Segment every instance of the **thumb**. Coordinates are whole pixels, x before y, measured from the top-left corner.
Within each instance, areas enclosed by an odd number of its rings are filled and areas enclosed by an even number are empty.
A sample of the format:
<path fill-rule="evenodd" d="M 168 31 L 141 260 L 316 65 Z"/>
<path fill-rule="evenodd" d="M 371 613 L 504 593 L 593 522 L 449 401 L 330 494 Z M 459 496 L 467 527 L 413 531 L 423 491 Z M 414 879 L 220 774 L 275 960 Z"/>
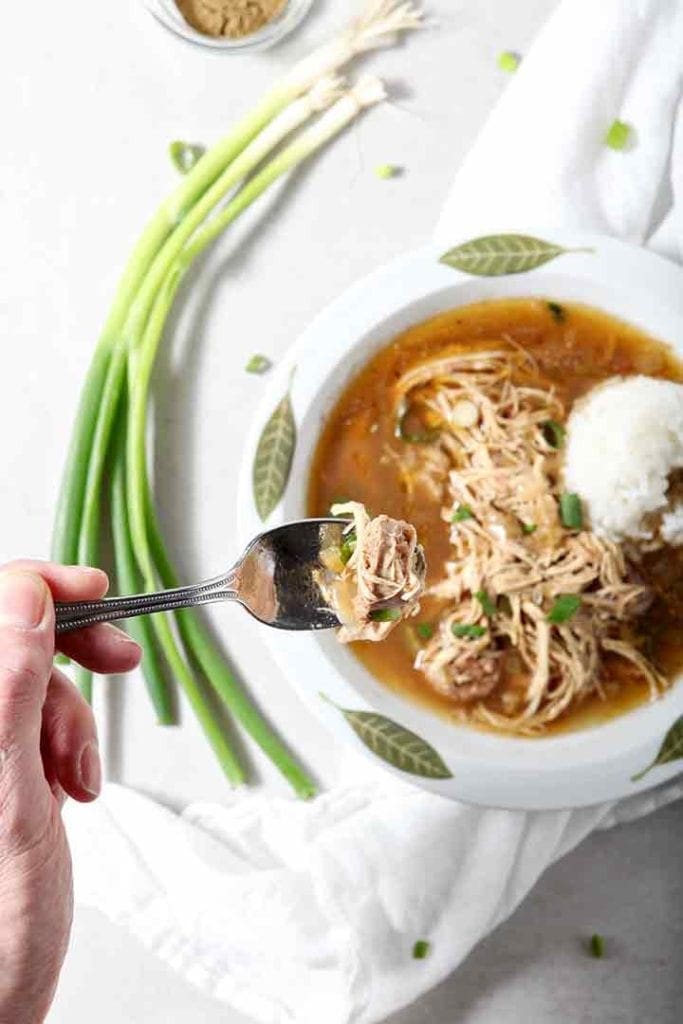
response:
<path fill-rule="evenodd" d="M 51 672 L 54 649 L 54 613 L 50 591 L 40 575 L 23 571 L 9 570 L 0 572 L 0 751 L 14 755 L 39 757 L 42 709 Z"/>

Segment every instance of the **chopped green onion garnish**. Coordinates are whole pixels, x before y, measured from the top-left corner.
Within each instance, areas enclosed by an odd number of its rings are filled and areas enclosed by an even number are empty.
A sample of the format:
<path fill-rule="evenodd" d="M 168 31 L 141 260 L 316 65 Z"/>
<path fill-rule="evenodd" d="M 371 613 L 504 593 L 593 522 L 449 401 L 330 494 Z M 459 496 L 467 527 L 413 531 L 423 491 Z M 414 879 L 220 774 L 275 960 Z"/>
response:
<path fill-rule="evenodd" d="M 598 934 L 593 934 L 590 940 L 589 947 L 591 955 L 596 958 L 601 958 L 604 956 L 605 946 L 604 938 Z"/>
<path fill-rule="evenodd" d="M 263 374 L 271 367 L 272 363 L 268 358 L 260 354 L 253 354 L 245 366 L 246 372 L 257 374 Z"/>
<path fill-rule="evenodd" d="M 459 504 L 457 507 L 451 518 L 451 522 L 454 523 L 462 522 L 473 518 L 473 513 L 471 508 L 465 504 Z"/>
<path fill-rule="evenodd" d="M 535 533 L 538 528 L 537 524 L 533 523 L 522 523 L 522 530 L 524 534 L 529 535 Z"/>
<path fill-rule="evenodd" d="M 496 614 L 497 608 L 495 602 L 485 590 L 480 590 L 474 595 L 479 602 L 485 614 L 490 618 Z"/>
<path fill-rule="evenodd" d="M 559 303 L 552 301 L 548 301 L 546 305 L 554 320 L 559 323 L 564 321 L 566 317 L 566 313 L 564 307 Z"/>
<path fill-rule="evenodd" d="M 169 154 L 172 161 L 177 170 L 182 174 L 187 174 L 196 164 L 205 152 L 205 147 L 201 145 L 188 143 L 181 141 L 173 141 L 169 146 Z"/>
<path fill-rule="evenodd" d="M 625 122 L 615 119 L 612 123 L 605 135 L 604 141 L 606 145 L 615 150 L 620 151 L 625 149 L 628 143 L 631 132 L 631 126 Z"/>
<path fill-rule="evenodd" d="M 380 164 L 375 169 L 375 175 L 380 179 L 385 180 L 390 179 L 398 175 L 398 169 L 396 166 L 389 164 Z"/>
<path fill-rule="evenodd" d="M 563 446 L 566 435 L 566 430 L 560 423 L 552 419 L 541 423 L 541 430 L 546 441 L 551 447 L 558 449 Z"/>
<path fill-rule="evenodd" d="M 574 594 L 565 594 L 557 597 L 547 616 L 547 621 L 552 624 L 558 625 L 569 621 L 577 612 L 581 604 L 581 596 Z"/>
<path fill-rule="evenodd" d="M 561 519 L 564 526 L 569 529 L 581 529 L 583 524 L 583 516 L 581 500 L 576 493 L 564 492 L 560 497 L 560 509 Z"/>
<path fill-rule="evenodd" d="M 355 551 L 357 543 L 357 537 L 355 531 L 352 531 L 345 536 L 340 548 L 340 557 L 343 564 L 346 565 Z"/>
<path fill-rule="evenodd" d="M 429 955 L 430 949 L 430 943 L 426 940 L 417 940 L 414 945 L 412 954 L 414 959 L 424 959 Z"/>
<path fill-rule="evenodd" d="M 434 628 L 432 624 L 426 622 L 417 624 L 416 629 L 417 633 L 420 638 L 424 640 L 428 640 L 432 637 L 434 632 Z"/>
<path fill-rule="evenodd" d="M 471 624 L 453 623 L 451 627 L 452 632 L 456 637 L 473 639 L 482 637 L 486 632 L 486 628 L 479 625 Z"/>
<path fill-rule="evenodd" d="M 503 51 L 498 58 L 498 67 L 503 71 L 507 73 L 514 73 L 518 68 L 522 58 L 516 53 L 512 51 Z"/>
<path fill-rule="evenodd" d="M 377 622 L 391 622 L 398 621 L 401 616 L 401 612 L 399 608 L 383 608 L 370 612 L 370 620 Z"/>

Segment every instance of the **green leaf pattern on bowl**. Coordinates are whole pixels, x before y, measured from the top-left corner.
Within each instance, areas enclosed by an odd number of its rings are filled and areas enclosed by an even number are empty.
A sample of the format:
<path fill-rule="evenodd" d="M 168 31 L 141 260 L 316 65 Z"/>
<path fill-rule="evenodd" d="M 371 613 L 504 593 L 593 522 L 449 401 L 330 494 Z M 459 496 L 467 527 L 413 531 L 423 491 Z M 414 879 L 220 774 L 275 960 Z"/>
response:
<path fill-rule="evenodd" d="M 453 268 L 472 275 L 488 277 L 522 273 L 535 269 L 565 253 L 591 251 L 584 249 L 567 249 L 556 244 L 523 234 L 495 234 L 476 238 L 463 243 L 449 250 L 440 258 L 440 262 Z"/>
<path fill-rule="evenodd" d="M 452 774 L 437 751 L 428 743 L 415 733 L 389 718 L 375 712 L 371 712 L 338 708 L 363 744 L 378 757 L 394 767 L 409 774 L 432 779 L 451 779 Z"/>
<path fill-rule="evenodd" d="M 279 503 L 284 493 L 290 472 L 296 444 L 296 426 L 289 391 L 278 404 L 265 425 L 259 440 L 254 460 L 252 474 L 253 494 L 256 508 L 262 521 L 266 520 Z"/>
<path fill-rule="evenodd" d="M 640 780 L 657 766 L 666 764 L 683 758 L 683 715 L 681 715 L 668 731 L 663 741 L 659 751 L 653 762 L 644 769 L 632 777 L 632 781 L 636 782 Z"/>

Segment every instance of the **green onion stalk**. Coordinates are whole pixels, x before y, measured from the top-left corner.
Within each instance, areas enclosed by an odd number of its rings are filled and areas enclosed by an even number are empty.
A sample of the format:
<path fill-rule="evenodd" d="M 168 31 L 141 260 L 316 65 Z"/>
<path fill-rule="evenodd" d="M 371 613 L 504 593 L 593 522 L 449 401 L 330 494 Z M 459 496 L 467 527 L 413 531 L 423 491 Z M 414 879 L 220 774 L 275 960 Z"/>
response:
<path fill-rule="evenodd" d="M 60 562 L 98 563 L 101 523 L 100 499 L 107 467 L 110 471 L 111 526 L 116 577 L 122 593 L 176 584 L 177 576 L 165 548 L 148 485 L 146 458 L 147 409 L 151 374 L 169 311 L 189 265 L 278 178 L 290 171 L 338 134 L 362 109 L 384 97 L 378 81 L 366 77 L 346 93 L 334 73 L 357 54 L 391 42 L 398 33 L 418 26 L 420 14 L 412 4 L 386 0 L 370 0 L 363 16 L 338 38 L 298 64 L 227 137 L 202 156 L 147 226 L 130 259 L 92 359 L 76 418 L 57 510 L 53 541 L 53 557 Z M 311 782 L 245 695 L 197 614 L 188 611 L 176 613 L 176 629 L 165 615 L 132 622 L 129 628 L 144 647 L 143 673 L 159 722 L 169 724 L 175 720 L 173 694 L 168 673 L 181 685 L 208 738 L 227 777 L 235 784 L 244 780 L 244 772 L 229 745 L 215 707 L 216 696 L 273 761 L 301 797 L 313 794 Z M 209 692 L 197 680 L 193 667 L 197 665 L 212 687 Z M 88 697 L 92 679 L 85 673 L 79 681 Z M 313 126 L 298 131 L 315 116 Z"/>
<path fill-rule="evenodd" d="M 146 589 L 153 589 L 160 583 L 167 587 L 178 586 L 178 578 L 165 549 L 149 490 L 146 447 L 148 394 L 153 365 L 169 312 L 183 276 L 196 258 L 276 180 L 314 153 L 341 131 L 364 107 L 382 100 L 385 91 L 377 79 L 365 77 L 347 94 L 342 96 L 316 124 L 301 134 L 258 172 L 184 251 L 169 272 L 165 285 L 160 291 L 139 346 L 129 350 L 129 377 L 132 383 L 127 428 L 126 472 L 131 538 Z M 300 795 L 311 795 L 312 787 L 285 748 L 247 698 L 195 613 L 183 610 L 175 615 L 185 649 L 200 666 L 216 694 L 242 726 L 274 762 Z M 166 618 L 160 615 L 152 618 L 160 645 L 189 697 L 187 676 L 180 663 L 181 657 Z"/>
<path fill-rule="evenodd" d="M 125 404 L 122 404 L 115 442 L 114 459 L 111 475 L 111 520 L 115 575 L 121 595 L 138 593 L 142 590 L 142 579 L 135 557 L 130 532 L 125 474 L 126 437 L 125 433 L 126 415 Z M 143 651 L 144 674 L 151 700 L 160 724 L 174 724 L 175 715 L 172 692 L 165 675 L 164 668 L 158 651 L 150 621 L 145 617 L 134 617 L 128 623 L 128 632 L 140 645 Z"/>

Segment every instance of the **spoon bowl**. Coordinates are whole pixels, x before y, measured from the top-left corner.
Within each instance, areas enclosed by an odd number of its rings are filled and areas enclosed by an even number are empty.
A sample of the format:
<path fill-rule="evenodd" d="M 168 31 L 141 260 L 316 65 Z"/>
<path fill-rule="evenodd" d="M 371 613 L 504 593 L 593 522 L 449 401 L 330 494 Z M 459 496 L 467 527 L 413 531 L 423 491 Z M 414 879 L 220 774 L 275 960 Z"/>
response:
<path fill-rule="evenodd" d="M 317 575 L 322 568 L 320 557 L 322 549 L 341 545 L 344 530 L 349 527 L 349 520 L 341 518 L 304 519 L 279 526 L 258 535 L 250 542 L 239 560 L 226 573 L 198 584 L 158 592 L 81 602 L 56 604 L 56 634 L 65 634 L 94 624 L 223 601 L 237 601 L 260 622 L 275 628 L 293 631 L 331 629 L 340 625 L 337 615 L 329 606 L 317 582 Z"/>

